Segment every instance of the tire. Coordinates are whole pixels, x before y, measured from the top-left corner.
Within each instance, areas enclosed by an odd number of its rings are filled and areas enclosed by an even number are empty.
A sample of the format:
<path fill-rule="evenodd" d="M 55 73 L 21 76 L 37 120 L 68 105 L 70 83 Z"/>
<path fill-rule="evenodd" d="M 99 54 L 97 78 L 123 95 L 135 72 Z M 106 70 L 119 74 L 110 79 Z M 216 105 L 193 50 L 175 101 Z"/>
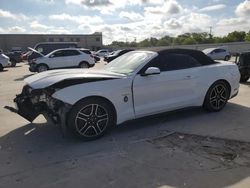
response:
<path fill-rule="evenodd" d="M 0 64 L 0 71 L 3 71 L 4 67 L 3 68 L 2 64 Z"/>
<path fill-rule="evenodd" d="M 224 60 L 227 61 L 231 60 L 230 59 L 230 56 L 225 56 Z"/>
<path fill-rule="evenodd" d="M 15 67 L 17 62 L 14 60 L 15 61 L 11 61 L 11 67 Z"/>
<path fill-rule="evenodd" d="M 79 68 L 89 68 L 89 64 L 86 62 L 82 62 L 79 64 Z"/>
<path fill-rule="evenodd" d="M 74 105 L 70 112 L 69 112 L 67 121 L 67 125 L 70 131 L 77 137 L 85 141 L 93 140 L 99 138 L 105 134 L 115 123 L 115 113 L 113 109 L 110 104 L 103 100 L 98 98 L 88 98 L 78 102 L 76 105 Z"/>
<path fill-rule="evenodd" d="M 206 95 L 203 106 L 207 111 L 213 112 L 217 112 L 223 109 L 227 103 L 227 102 L 229 98 L 230 92 L 228 87 L 226 83 L 222 81 L 217 81 L 210 87 Z"/>
<path fill-rule="evenodd" d="M 43 65 L 39 65 L 37 68 L 37 72 L 40 72 L 38 73 L 43 72 L 48 70 L 48 66 L 41 64 Z"/>
<path fill-rule="evenodd" d="M 249 75 L 241 75 L 240 82 L 243 83 L 247 82 L 250 77 Z"/>

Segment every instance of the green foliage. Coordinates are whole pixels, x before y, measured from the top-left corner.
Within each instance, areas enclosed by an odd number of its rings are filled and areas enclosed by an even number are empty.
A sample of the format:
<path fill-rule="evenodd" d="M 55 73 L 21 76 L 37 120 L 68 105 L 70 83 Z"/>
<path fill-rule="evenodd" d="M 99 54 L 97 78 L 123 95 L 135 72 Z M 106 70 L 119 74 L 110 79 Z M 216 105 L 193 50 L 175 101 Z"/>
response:
<path fill-rule="evenodd" d="M 250 41 L 250 31 L 246 34 L 245 39 L 245 41 Z"/>
<path fill-rule="evenodd" d="M 243 31 L 238 32 L 240 31 L 236 31 L 229 33 L 226 38 L 226 41 L 229 42 L 241 42 L 245 40 L 246 35 L 247 34 Z"/>
<path fill-rule="evenodd" d="M 226 36 L 220 37 L 215 37 L 206 32 L 198 33 L 185 33 L 176 37 L 165 36 L 159 39 L 155 38 L 151 38 L 138 42 L 137 43 L 135 39 L 133 42 L 128 42 L 114 41 L 108 46 L 117 47 L 146 47 L 161 46 L 182 45 L 200 44 L 215 43 L 237 42 L 246 41 L 250 41 L 250 31 L 247 33 L 243 31 L 235 31 L 230 33 Z"/>

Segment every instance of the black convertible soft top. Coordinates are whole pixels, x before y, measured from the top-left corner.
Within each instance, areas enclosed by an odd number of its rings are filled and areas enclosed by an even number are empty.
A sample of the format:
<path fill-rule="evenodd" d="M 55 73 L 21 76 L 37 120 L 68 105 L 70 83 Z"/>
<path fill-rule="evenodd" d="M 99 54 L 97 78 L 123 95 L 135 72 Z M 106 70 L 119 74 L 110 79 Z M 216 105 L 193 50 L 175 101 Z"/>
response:
<path fill-rule="evenodd" d="M 202 51 L 190 49 L 177 49 L 179 48 L 172 49 L 154 48 L 145 48 L 147 49 L 142 49 L 140 50 L 147 51 L 151 51 L 156 52 L 160 55 L 167 54 L 182 54 L 189 55 L 196 59 L 199 63 L 203 65 L 207 65 L 216 64 L 217 62 L 213 60 L 202 52 Z"/>

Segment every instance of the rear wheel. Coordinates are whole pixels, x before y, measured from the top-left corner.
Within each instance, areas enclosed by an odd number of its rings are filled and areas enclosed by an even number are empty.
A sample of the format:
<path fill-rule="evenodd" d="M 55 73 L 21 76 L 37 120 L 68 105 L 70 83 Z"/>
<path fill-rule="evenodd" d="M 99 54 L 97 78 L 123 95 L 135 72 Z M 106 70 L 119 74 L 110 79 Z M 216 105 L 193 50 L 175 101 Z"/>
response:
<path fill-rule="evenodd" d="M 43 72 L 48 70 L 48 67 L 45 65 L 40 65 L 37 67 L 37 71 L 40 72 L 38 73 Z"/>
<path fill-rule="evenodd" d="M 79 65 L 80 68 L 89 68 L 89 64 L 86 62 L 81 62 Z"/>
<path fill-rule="evenodd" d="M 247 82 L 250 77 L 249 75 L 241 75 L 240 82 L 245 83 L 243 82 Z"/>
<path fill-rule="evenodd" d="M 115 122 L 115 117 L 113 108 L 105 101 L 98 98 L 90 98 L 81 101 L 76 104 L 72 109 L 69 114 L 67 124 L 72 133 L 78 137 L 83 140 L 93 140 L 98 138 L 105 134 L 114 124 Z"/>
<path fill-rule="evenodd" d="M 0 71 L 4 71 L 2 70 L 4 69 L 1 63 L 0 65 Z"/>
<path fill-rule="evenodd" d="M 227 103 L 227 102 L 229 98 L 229 92 L 230 92 L 228 87 L 226 83 L 222 81 L 217 81 L 219 82 L 215 82 L 209 89 L 206 95 L 203 106 L 206 110 L 213 112 L 216 112 L 222 110 Z"/>

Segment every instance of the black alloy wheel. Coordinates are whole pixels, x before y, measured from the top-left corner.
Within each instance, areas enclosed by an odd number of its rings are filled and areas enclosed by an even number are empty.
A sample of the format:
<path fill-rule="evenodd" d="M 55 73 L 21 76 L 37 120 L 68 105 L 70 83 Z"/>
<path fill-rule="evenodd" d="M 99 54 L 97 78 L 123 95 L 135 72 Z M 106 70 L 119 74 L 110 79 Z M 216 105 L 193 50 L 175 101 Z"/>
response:
<path fill-rule="evenodd" d="M 214 83 L 210 88 L 207 93 L 206 96 L 204 103 L 204 108 L 208 110 L 209 111 L 215 111 L 213 112 L 219 111 L 224 108 L 225 104 L 226 105 L 229 98 L 229 89 L 227 85 L 223 81 L 219 81 L 219 82 Z"/>
<path fill-rule="evenodd" d="M 102 136 L 108 129 L 114 125 L 114 114 L 113 110 L 108 103 L 104 101 L 99 99 L 91 98 L 92 99 L 87 99 L 79 102 L 73 107 L 69 115 L 68 122 L 68 126 L 73 133 L 78 137 L 84 140 L 91 140 L 96 139 Z"/>

